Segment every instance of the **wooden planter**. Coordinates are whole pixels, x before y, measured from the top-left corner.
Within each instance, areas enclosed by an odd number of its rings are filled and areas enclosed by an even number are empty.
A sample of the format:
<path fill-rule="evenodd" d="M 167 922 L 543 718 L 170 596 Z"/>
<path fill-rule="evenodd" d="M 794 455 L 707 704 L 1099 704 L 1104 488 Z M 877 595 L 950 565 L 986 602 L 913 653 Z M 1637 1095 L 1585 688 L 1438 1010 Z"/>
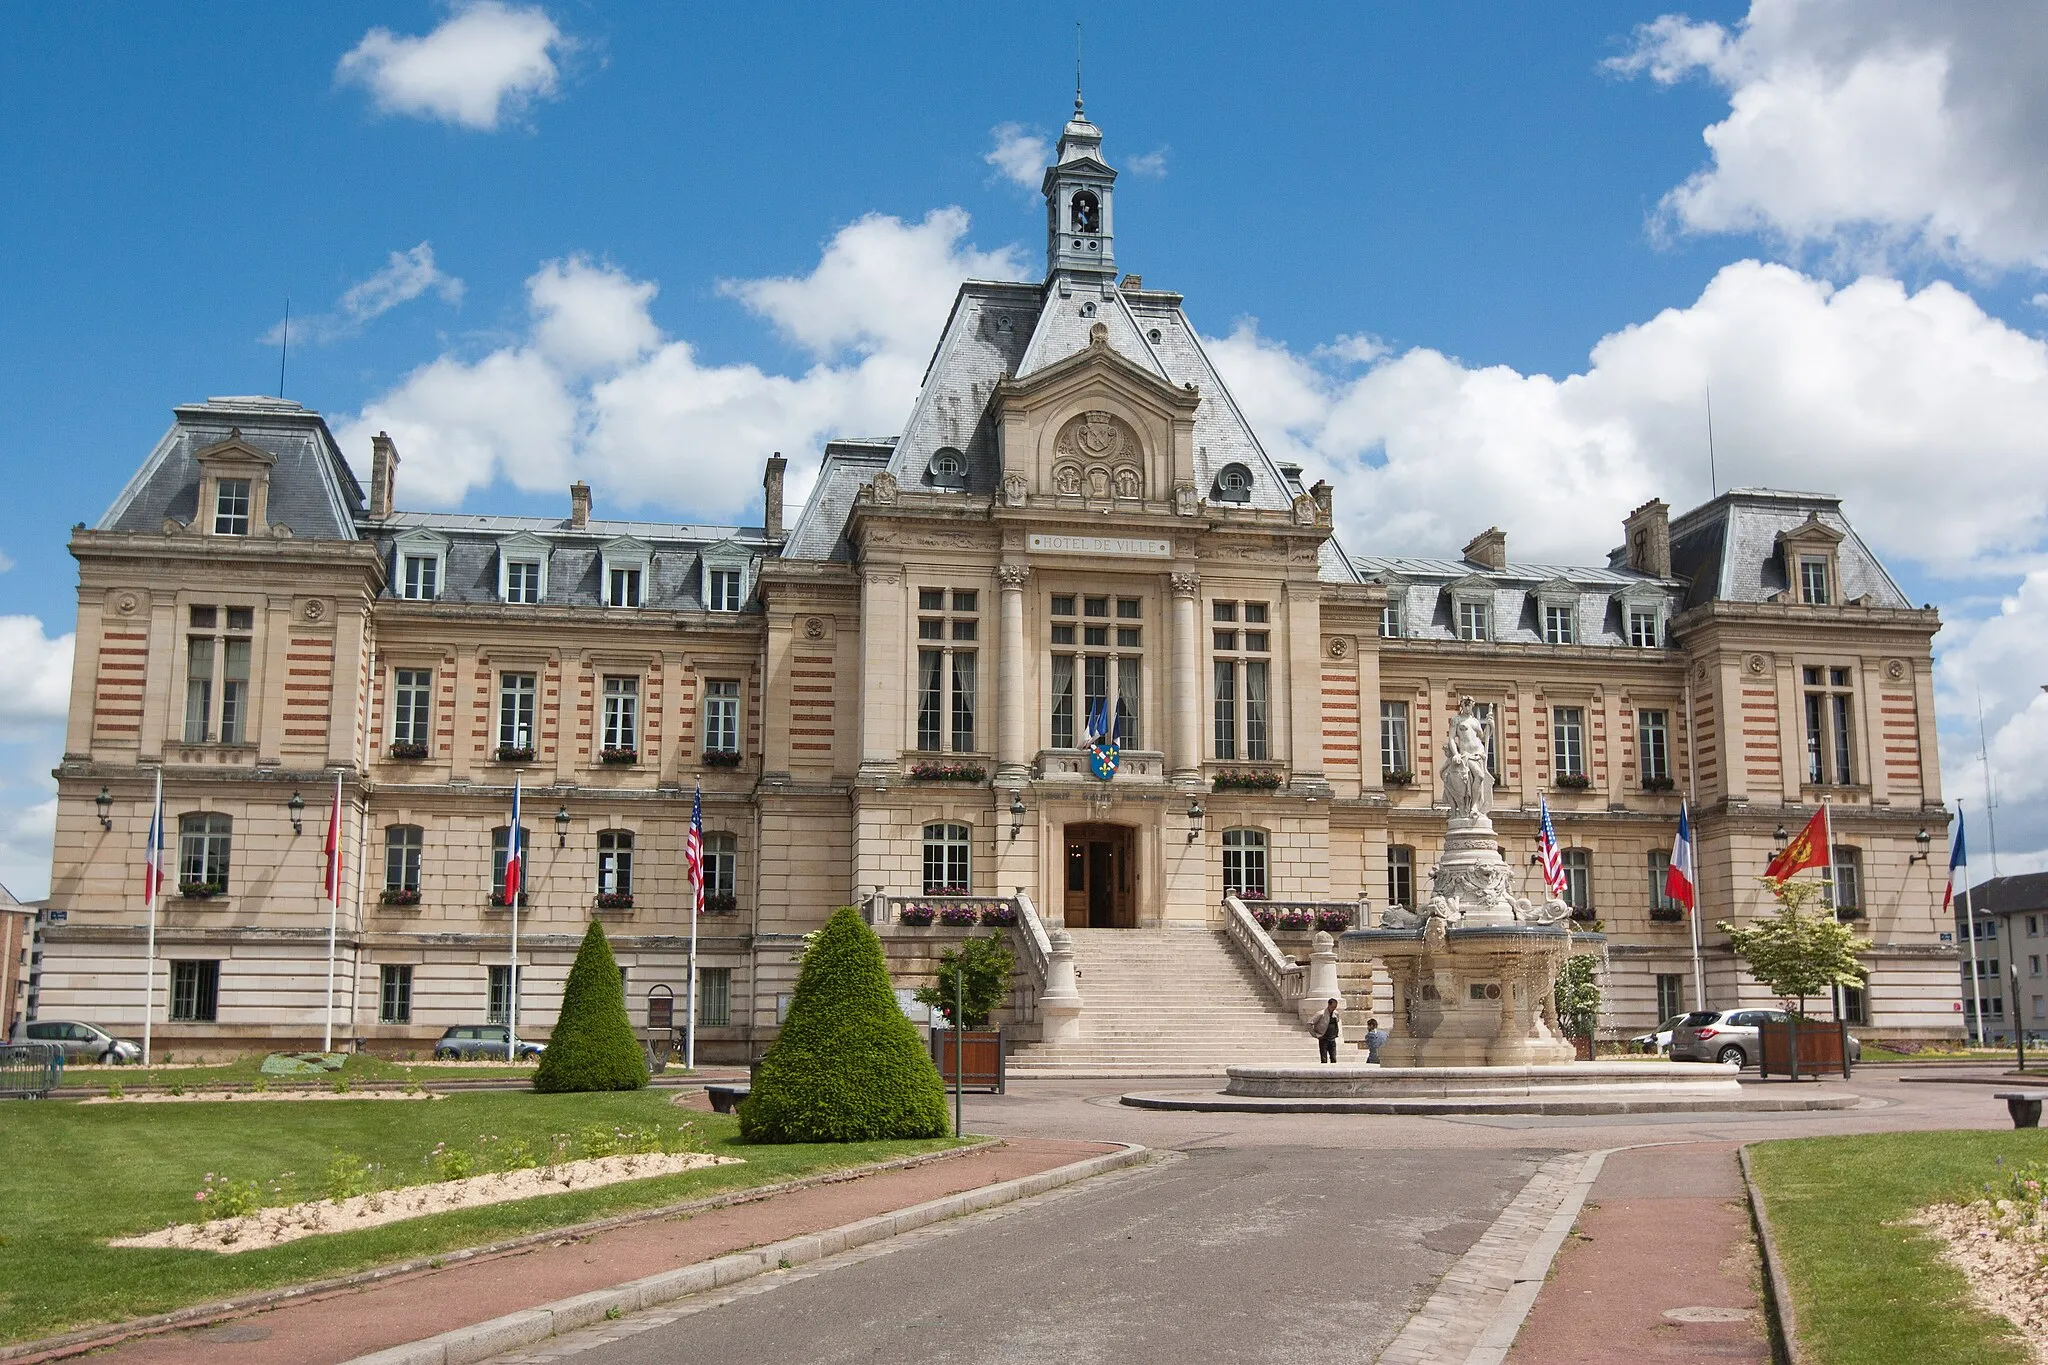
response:
<path fill-rule="evenodd" d="M 957 1036 L 953 1030 L 934 1026 L 930 1035 L 931 1056 L 949 1090 L 954 1083 L 956 1066 L 960 1072 L 959 1081 L 962 1089 L 986 1090 L 992 1093 L 1006 1093 L 1006 1073 L 1002 1029 L 963 1030 Z M 955 1046 L 956 1035 L 960 1044 Z"/>
<path fill-rule="evenodd" d="M 1760 1028 L 1760 1075 L 1766 1078 L 1775 1073 L 1794 1079 L 1828 1073 L 1849 1077 L 1846 1023 L 1836 1020 L 1762 1024 Z"/>

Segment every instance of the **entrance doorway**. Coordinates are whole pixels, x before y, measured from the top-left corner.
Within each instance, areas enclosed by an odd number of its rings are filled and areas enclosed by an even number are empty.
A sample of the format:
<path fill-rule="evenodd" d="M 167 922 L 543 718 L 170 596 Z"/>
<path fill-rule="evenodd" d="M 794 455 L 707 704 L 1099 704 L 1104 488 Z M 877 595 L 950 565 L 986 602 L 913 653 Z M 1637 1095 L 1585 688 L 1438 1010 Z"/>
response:
<path fill-rule="evenodd" d="M 1065 826 L 1064 921 L 1067 928 L 1132 928 L 1137 926 L 1135 844 L 1133 828 L 1123 825 L 1092 823 Z"/>

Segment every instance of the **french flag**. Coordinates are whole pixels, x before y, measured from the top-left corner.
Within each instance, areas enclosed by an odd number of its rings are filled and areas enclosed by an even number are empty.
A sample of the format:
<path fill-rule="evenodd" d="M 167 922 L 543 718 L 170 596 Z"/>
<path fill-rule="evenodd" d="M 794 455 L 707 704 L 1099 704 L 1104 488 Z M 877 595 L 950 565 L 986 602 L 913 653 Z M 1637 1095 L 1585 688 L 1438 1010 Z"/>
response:
<path fill-rule="evenodd" d="M 509 906 L 516 906 L 523 881 L 523 866 L 524 852 L 521 822 L 521 793 L 519 781 L 515 775 L 515 786 L 510 825 L 507 836 L 507 854 L 503 881 L 505 902 Z"/>
<path fill-rule="evenodd" d="M 1696 906 L 1695 859 L 1687 806 L 1682 802 L 1679 826 L 1669 861 L 1664 887 L 1665 894 L 1691 912 Z"/>
<path fill-rule="evenodd" d="M 166 845 L 164 804 L 161 791 L 161 776 L 159 773 L 157 790 L 146 842 L 144 873 L 144 892 L 146 902 L 153 904 L 160 894 L 166 877 Z"/>
<path fill-rule="evenodd" d="M 1963 816 L 1958 810 L 1949 866 L 1948 882 L 1945 888 L 1942 909 L 1944 913 L 1949 912 L 1958 883 L 1958 870 L 1962 871 L 1967 879 L 1967 862 Z"/>

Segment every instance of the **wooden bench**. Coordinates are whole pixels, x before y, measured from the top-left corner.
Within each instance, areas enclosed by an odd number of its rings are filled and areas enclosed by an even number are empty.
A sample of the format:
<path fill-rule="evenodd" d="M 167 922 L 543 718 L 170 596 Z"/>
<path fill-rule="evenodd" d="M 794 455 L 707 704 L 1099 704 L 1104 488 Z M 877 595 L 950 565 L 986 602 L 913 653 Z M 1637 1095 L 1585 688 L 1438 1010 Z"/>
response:
<path fill-rule="evenodd" d="M 1997 1093 L 1994 1098 L 2005 1100 L 2015 1128 L 2039 1128 L 2041 1120 L 2044 1100 L 2048 1100 L 2048 1091 L 2017 1091 Z"/>
<path fill-rule="evenodd" d="M 709 1085 L 705 1087 L 714 1111 L 723 1114 L 733 1113 L 737 1103 L 747 1097 L 750 1092 L 750 1086 L 745 1084 Z"/>

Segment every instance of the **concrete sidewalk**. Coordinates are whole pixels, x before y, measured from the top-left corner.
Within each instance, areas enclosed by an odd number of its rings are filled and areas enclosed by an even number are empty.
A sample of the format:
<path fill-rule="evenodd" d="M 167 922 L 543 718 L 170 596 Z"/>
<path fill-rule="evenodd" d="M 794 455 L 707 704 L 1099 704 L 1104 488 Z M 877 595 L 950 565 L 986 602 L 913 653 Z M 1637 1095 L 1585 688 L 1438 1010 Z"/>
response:
<path fill-rule="evenodd" d="M 1615 1151 L 1607 1157 L 1572 1234 L 1567 1237 L 1509 1355 L 1509 1365 L 1626 1365 L 1655 1360 L 1713 1360 L 1768 1365 L 1772 1358 L 1762 1299 L 1760 1268 L 1736 1154 L 1740 1142 L 1698 1142 Z"/>
<path fill-rule="evenodd" d="M 1117 1149 L 1112 1144 L 1014 1137 L 995 1147 L 930 1163 L 782 1193 L 757 1201 L 641 1222 L 303 1299 L 205 1326 L 133 1339 L 95 1353 L 124 1365 L 326 1365 L 741 1250 L 819 1232 L 948 1196 L 1049 1170 Z"/>

